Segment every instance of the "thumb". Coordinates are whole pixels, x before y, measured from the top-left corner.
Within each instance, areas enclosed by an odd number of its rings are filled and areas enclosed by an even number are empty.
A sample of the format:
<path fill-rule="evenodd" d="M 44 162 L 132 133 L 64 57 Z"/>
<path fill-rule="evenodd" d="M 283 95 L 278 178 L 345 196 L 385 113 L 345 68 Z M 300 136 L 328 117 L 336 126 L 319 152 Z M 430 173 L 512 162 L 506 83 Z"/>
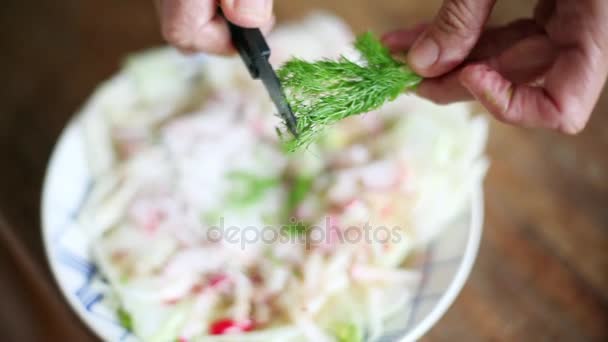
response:
<path fill-rule="evenodd" d="M 425 77 L 435 77 L 449 72 L 461 63 L 468 55 L 478 40 L 484 26 L 496 0 L 445 0 L 437 16 L 431 26 L 417 40 L 410 51 L 408 59 L 409 64 L 416 72 Z"/>
<path fill-rule="evenodd" d="M 273 5 L 273 0 L 221 0 L 221 6 L 224 13 L 230 21 L 238 25 L 246 27 L 261 27 L 266 26 L 273 21 L 272 11 Z"/>

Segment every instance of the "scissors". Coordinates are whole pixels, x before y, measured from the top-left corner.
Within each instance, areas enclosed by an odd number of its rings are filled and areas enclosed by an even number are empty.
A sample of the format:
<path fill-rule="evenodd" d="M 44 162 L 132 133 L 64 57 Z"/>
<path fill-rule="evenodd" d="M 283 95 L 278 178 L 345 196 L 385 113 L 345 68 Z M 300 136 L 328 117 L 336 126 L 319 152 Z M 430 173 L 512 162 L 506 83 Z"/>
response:
<path fill-rule="evenodd" d="M 296 127 L 297 121 L 287 101 L 281 84 L 274 70 L 270 64 L 269 59 L 271 51 L 267 43 L 260 30 L 256 28 L 245 28 L 235 25 L 226 19 L 231 35 L 232 43 L 240 54 L 241 58 L 248 69 L 253 79 L 260 79 L 263 83 L 267 91 L 290 132 L 297 138 L 297 131 Z"/>

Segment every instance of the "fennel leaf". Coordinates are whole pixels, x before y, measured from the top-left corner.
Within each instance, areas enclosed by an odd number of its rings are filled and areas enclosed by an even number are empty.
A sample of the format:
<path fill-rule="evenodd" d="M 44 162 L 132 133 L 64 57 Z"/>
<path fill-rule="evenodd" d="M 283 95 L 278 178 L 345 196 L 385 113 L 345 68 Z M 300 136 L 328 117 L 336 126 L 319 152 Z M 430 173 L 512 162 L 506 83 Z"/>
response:
<path fill-rule="evenodd" d="M 393 58 L 387 48 L 370 32 L 358 36 L 354 45 L 360 53 L 363 60 L 359 63 L 342 56 L 337 60 L 326 59 L 310 62 L 295 58 L 288 61 L 278 70 L 277 74 L 283 85 L 287 99 L 297 119 L 298 137 L 285 142 L 287 151 L 293 151 L 309 145 L 327 127 L 347 117 L 368 112 L 378 108 L 388 101 L 392 101 L 405 91 L 414 89 L 423 80 L 404 63 Z"/>

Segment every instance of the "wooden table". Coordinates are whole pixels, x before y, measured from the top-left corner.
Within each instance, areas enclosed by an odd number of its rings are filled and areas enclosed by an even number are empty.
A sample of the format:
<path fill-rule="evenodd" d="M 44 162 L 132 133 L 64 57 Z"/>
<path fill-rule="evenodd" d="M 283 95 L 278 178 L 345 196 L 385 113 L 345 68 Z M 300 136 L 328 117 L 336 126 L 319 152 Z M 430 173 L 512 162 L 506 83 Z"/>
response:
<path fill-rule="evenodd" d="M 486 217 L 484 237 L 473 273 L 454 305 L 424 339 L 430 341 L 474 341 L 497 340 L 520 341 L 558 340 L 573 341 L 608 340 L 608 112 L 608 97 L 604 95 L 587 129 L 580 136 L 568 137 L 544 131 L 516 129 L 493 122 L 489 150 L 492 161 L 486 184 Z M 98 84 L 117 70 L 125 54 L 161 43 L 151 0 L 112 1 L 92 0 L 7 0 L 0 11 L 0 74 L 2 78 L 0 97 L 0 320 L 0 335 L 7 341 L 68 340 L 94 340 L 93 336 L 71 311 L 60 296 L 48 270 L 40 238 L 39 201 L 44 170 L 54 143 L 66 122 Z M 342 16 L 358 31 L 372 29 L 378 32 L 415 23 L 434 14 L 440 1 L 357 0 L 299 1 L 278 1 L 277 14 L 280 21 L 299 17 L 311 9 L 326 8 Z M 501 22 L 530 11 L 531 0 L 502 0 L 495 12 L 493 22 Z"/>

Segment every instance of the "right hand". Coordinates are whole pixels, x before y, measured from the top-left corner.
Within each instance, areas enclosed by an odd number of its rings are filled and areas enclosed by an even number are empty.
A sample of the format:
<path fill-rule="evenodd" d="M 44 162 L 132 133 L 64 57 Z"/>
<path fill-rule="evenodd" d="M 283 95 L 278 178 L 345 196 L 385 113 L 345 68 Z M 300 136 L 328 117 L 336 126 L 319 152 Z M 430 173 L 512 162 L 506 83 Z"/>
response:
<path fill-rule="evenodd" d="M 230 35 L 225 20 L 217 14 L 218 1 L 214 0 L 155 0 L 156 7 L 159 13 L 162 33 L 165 39 L 172 45 L 184 52 L 204 52 L 216 54 L 228 54 L 234 51 L 230 39 Z M 218 2 L 226 18 L 235 24 L 243 27 L 260 28 L 264 31 L 270 29 L 274 21 L 272 12 L 273 0 L 222 0 Z"/>
<path fill-rule="evenodd" d="M 474 98 L 484 105 L 498 120 L 519 126 L 548 128 L 571 134 L 580 132 L 586 124 L 606 81 L 608 73 L 608 0 L 539 0 L 533 18 L 523 18 L 505 26 L 496 28 L 486 28 L 485 24 L 496 0 L 445 0 L 442 8 L 432 24 L 411 29 L 393 32 L 386 35 L 383 41 L 394 51 L 409 50 L 408 62 L 415 71 L 427 78 L 418 89 L 420 95 L 440 103 L 446 103 Z"/>

